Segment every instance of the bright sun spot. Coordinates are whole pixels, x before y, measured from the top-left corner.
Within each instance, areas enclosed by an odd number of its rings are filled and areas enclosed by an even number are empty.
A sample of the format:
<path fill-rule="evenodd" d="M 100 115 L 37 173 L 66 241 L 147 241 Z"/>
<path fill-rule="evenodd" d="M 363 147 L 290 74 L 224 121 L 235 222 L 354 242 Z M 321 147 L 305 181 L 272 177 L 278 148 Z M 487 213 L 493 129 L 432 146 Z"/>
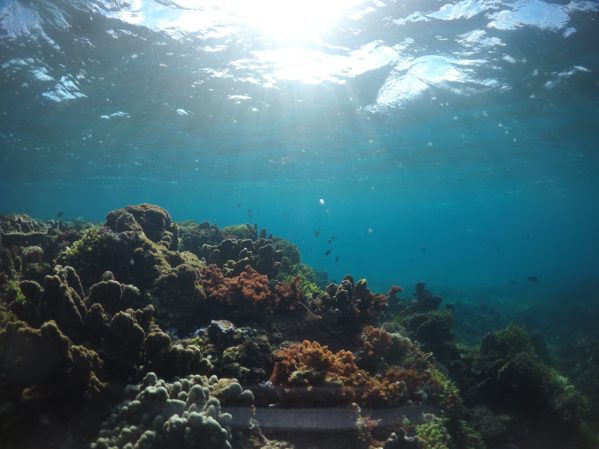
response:
<path fill-rule="evenodd" d="M 360 0 L 230 0 L 231 5 L 240 17 L 247 25 L 259 27 L 265 33 L 279 40 L 285 40 L 306 37 L 314 33 L 328 28 L 347 11 L 348 7 L 360 2 Z"/>

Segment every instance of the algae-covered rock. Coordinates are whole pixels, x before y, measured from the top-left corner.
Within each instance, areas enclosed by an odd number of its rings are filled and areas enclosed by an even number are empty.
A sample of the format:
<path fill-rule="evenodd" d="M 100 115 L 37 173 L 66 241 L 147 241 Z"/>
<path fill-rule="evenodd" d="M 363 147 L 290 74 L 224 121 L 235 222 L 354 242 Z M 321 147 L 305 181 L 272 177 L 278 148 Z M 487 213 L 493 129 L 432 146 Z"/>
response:
<path fill-rule="evenodd" d="M 48 228 L 42 223 L 34 220 L 24 214 L 11 214 L 9 215 L 0 215 L 0 233 L 2 244 L 7 247 L 14 245 L 25 246 L 42 244 L 47 234 Z"/>
<path fill-rule="evenodd" d="M 279 272 L 283 255 L 282 251 L 276 250 L 272 239 L 259 238 L 256 242 L 249 239 L 238 240 L 227 239 L 216 245 L 203 244 L 201 253 L 207 263 L 216 265 L 221 269 L 226 277 L 233 277 L 238 275 L 244 270 L 246 265 L 250 265 L 254 269 L 260 274 L 268 276 L 269 279 L 276 277 Z"/>
<path fill-rule="evenodd" d="M 44 289 L 39 301 L 38 314 L 42 322 L 54 320 L 62 331 L 70 338 L 75 341 L 81 341 L 84 321 L 87 311 L 82 301 L 83 296 L 83 288 L 75 270 L 71 266 L 64 267 L 56 265 L 51 276 L 46 276 L 44 283 Z"/>
<path fill-rule="evenodd" d="M 112 315 L 120 311 L 133 307 L 140 295 L 139 289 L 132 285 L 123 285 L 114 280 L 103 281 L 93 285 L 90 291 L 88 302 L 89 306 L 97 303 L 101 304 L 106 312 Z M 106 274 L 103 278 L 107 277 Z"/>
<path fill-rule="evenodd" d="M 145 203 L 135 206 L 128 206 L 123 209 L 119 209 L 111 212 L 106 216 L 107 220 L 105 226 L 110 227 L 115 232 L 124 232 L 129 231 L 138 232 L 142 230 L 149 239 L 155 243 L 163 243 L 167 249 L 174 251 L 178 250 L 178 227 L 172 221 L 169 213 L 161 207 Z"/>

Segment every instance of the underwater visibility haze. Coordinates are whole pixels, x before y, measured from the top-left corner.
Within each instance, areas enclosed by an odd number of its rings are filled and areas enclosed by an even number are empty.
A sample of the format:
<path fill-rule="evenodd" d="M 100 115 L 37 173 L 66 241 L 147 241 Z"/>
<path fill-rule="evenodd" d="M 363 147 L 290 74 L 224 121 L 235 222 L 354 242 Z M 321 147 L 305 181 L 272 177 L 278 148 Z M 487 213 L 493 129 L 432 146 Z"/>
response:
<path fill-rule="evenodd" d="M 0 0 L 0 351 L 0 447 L 15 448 L 260 448 L 586 448 L 599 447 L 599 102 L 599 2 L 595 0 L 53 0 Z"/>

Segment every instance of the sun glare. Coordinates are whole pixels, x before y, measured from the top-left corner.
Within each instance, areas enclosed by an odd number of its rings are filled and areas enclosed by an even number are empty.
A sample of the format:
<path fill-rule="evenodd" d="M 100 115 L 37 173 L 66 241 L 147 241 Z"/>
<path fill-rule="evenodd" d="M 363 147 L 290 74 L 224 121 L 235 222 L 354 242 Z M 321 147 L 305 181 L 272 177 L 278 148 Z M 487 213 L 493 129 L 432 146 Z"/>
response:
<path fill-rule="evenodd" d="M 351 6 L 362 0 L 255 0 L 232 0 L 232 5 L 239 16 L 247 25 L 258 27 L 266 34 L 280 40 L 303 38 L 325 30 L 333 24 Z"/>

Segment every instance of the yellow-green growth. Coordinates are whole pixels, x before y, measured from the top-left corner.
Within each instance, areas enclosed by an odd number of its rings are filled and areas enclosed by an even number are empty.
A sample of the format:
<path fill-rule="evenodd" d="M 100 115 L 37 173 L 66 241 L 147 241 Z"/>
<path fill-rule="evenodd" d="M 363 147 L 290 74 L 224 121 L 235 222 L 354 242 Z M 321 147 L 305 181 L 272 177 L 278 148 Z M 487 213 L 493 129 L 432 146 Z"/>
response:
<path fill-rule="evenodd" d="M 247 238 L 248 231 L 248 227 L 244 224 L 245 225 L 233 225 L 225 227 L 222 231 L 225 234 L 229 234 L 233 235 L 239 239 L 242 239 Z M 252 229 L 252 234 L 254 231 L 252 227 Z"/>
<path fill-rule="evenodd" d="M 310 298 L 314 292 L 315 293 L 319 294 L 323 292 L 314 284 L 315 283 L 310 282 L 306 279 L 302 273 L 298 273 L 302 282 L 299 284 L 299 289 L 303 291 L 306 296 Z M 297 274 L 280 274 L 278 277 L 279 282 L 284 283 L 289 283 L 294 280 Z"/>
<path fill-rule="evenodd" d="M 7 276 L 3 272 L 0 275 L 0 298 L 4 303 L 8 304 L 13 301 L 17 300 L 16 301 L 22 304 L 26 304 L 26 299 L 21 290 L 18 281 L 9 280 Z"/>
<path fill-rule="evenodd" d="M 18 317 L 11 311 L 0 311 L 0 330 L 4 329 L 8 323 L 18 321 Z"/>
<path fill-rule="evenodd" d="M 429 413 L 426 417 L 427 422 L 426 422 L 415 427 L 416 434 L 425 444 L 423 449 L 450 449 L 452 446 L 451 441 L 452 439 L 444 425 L 444 420 Z"/>
<path fill-rule="evenodd" d="M 457 438 L 465 444 L 465 449 L 487 449 L 483 439 L 482 435 L 477 432 L 472 428 L 468 426 L 466 422 L 462 420 L 459 420 L 457 432 L 458 433 Z"/>
<path fill-rule="evenodd" d="M 530 354 L 536 354 L 530 341 L 529 334 L 524 329 L 524 325 L 520 328 L 512 322 L 506 328 L 496 332 L 496 341 L 501 352 L 507 355 L 508 352 L 513 349 L 516 353 L 524 351 L 528 352 Z"/>

